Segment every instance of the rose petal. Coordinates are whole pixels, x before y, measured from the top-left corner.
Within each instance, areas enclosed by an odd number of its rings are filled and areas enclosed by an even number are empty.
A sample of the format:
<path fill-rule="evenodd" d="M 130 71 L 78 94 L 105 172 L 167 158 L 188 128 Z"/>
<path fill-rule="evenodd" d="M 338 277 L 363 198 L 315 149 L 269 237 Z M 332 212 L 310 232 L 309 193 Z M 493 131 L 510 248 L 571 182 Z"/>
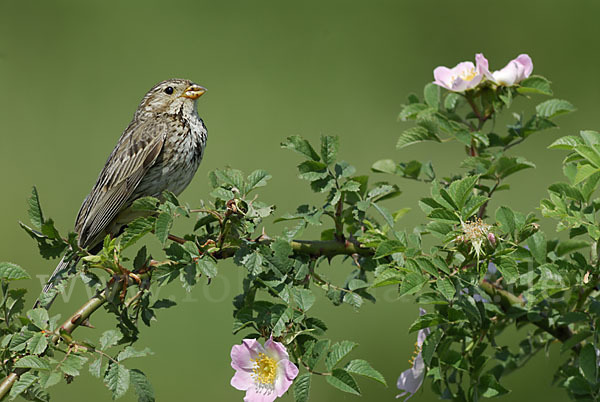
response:
<path fill-rule="evenodd" d="M 242 345 L 233 345 L 231 352 L 231 357 L 232 361 L 231 364 L 232 368 L 236 369 L 251 370 L 254 364 L 251 360 L 253 359 L 257 359 L 260 353 L 264 353 L 264 349 L 260 343 L 254 339 L 244 339 Z"/>
<path fill-rule="evenodd" d="M 519 67 L 518 63 L 513 60 L 507 64 L 504 68 L 493 73 L 493 77 L 495 82 L 500 85 L 510 86 L 514 85 L 517 81 L 519 76 Z"/>
<path fill-rule="evenodd" d="M 293 363 L 288 360 L 280 360 L 277 365 L 277 375 L 274 386 L 276 395 L 280 397 L 287 391 L 293 382 L 293 380 L 298 374 L 298 369 Z"/>
<path fill-rule="evenodd" d="M 421 386 L 423 382 L 424 376 L 424 363 L 420 353 L 419 353 L 415 359 L 413 367 L 409 369 L 402 372 L 398 379 L 397 384 L 397 388 L 412 394 L 416 393 Z"/>
<path fill-rule="evenodd" d="M 277 397 L 274 391 L 269 391 L 262 389 L 258 390 L 253 387 L 246 391 L 246 394 L 243 400 L 245 402 L 273 402 Z"/>
<path fill-rule="evenodd" d="M 281 342 L 277 342 L 272 340 L 272 335 L 265 343 L 266 354 L 277 361 L 283 360 L 289 358 L 288 352 Z"/>
<path fill-rule="evenodd" d="M 248 371 L 242 370 L 237 370 L 230 382 L 233 387 L 239 390 L 246 390 L 254 386 L 254 380 L 252 377 L 252 373 Z"/>
<path fill-rule="evenodd" d="M 452 72 L 449 68 L 442 66 L 438 66 L 440 67 L 435 68 L 433 72 L 434 78 L 434 84 L 441 86 L 447 89 L 451 90 L 451 84 Z"/>
<path fill-rule="evenodd" d="M 532 60 L 529 55 L 525 54 L 520 54 L 515 60 L 514 58 L 515 61 L 522 65 L 524 69 L 524 73 L 522 78 L 521 79 L 521 80 L 529 77 L 531 74 L 533 70 L 533 65 Z"/>

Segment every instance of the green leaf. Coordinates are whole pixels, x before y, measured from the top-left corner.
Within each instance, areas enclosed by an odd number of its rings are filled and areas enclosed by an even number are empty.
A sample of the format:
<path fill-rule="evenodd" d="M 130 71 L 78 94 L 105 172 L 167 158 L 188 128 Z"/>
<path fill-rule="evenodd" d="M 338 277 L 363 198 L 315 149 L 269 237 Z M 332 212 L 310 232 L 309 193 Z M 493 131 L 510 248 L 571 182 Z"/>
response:
<path fill-rule="evenodd" d="M 399 295 L 400 296 L 408 295 L 416 293 L 427 283 L 427 277 L 419 273 L 413 272 L 409 272 L 404 278 L 400 286 Z"/>
<path fill-rule="evenodd" d="M 479 177 L 478 175 L 473 175 L 451 183 L 448 189 L 448 192 L 454 202 L 457 206 L 458 210 L 462 210 L 468 198 L 472 193 L 473 188 Z"/>
<path fill-rule="evenodd" d="M 261 254 L 257 251 L 253 251 L 243 257 L 242 262 L 243 266 L 247 268 L 251 274 L 255 276 L 261 273 L 263 269 L 262 265 L 263 261 Z"/>
<path fill-rule="evenodd" d="M 94 377 L 99 378 L 100 378 L 101 374 L 102 364 L 102 357 L 98 357 L 93 363 L 90 363 L 89 367 L 89 371 Z"/>
<path fill-rule="evenodd" d="M 436 134 L 431 132 L 425 128 L 420 126 L 418 126 L 406 130 L 401 134 L 397 142 L 396 146 L 397 150 L 419 142 L 430 141 L 441 142 L 440 138 Z"/>
<path fill-rule="evenodd" d="M 591 245 L 587 241 L 571 239 L 569 240 L 561 241 L 558 245 L 555 252 L 557 256 L 561 257 L 574 251 L 583 248 L 589 247 Z"/>
<path fill-rule="evenodd" d="M 529 247 L 529 249 L 535 260 L 539 264 L 545 264 L 547 256 L 546 245 L 546 238 L 544 232 L 538 231 L 527 239 L 527 243 Z"/>
<path fill-rule="evenodd" d="M 377 161 L 371 166 L 371 170 L 375 172 L 387 173 L 394 174 L 396 173 L 396 164 L 393 160 L 389 159 L 383 159 L 378 161 Z"/>
<path fill-rule="evenodd" d="M 36 229 L 40 230 L 44 222 L 43 214 L 39 200 L 38 193 L 35 185 L 32 189 L 32 193 L 30 198 L 28 200 L 28 212 L 30 220 L 32 224 Z"/>
<path fill-rule="evenodd" d="M 597 380 L 597 374 L 598 368 L 596 352 L 593 344 L 587 343 L 581 350 L 579 354 L 579 367 L 585 379 L 592 384 L 596 384 Z"/>
<path fill-rule="evenodd" d="M 536 105 L 536 111 L 537 115 L 544 118 L 552 118 L 562 114 L 574 111 L 576 109 L 570 102 L 563 100 L 555 99 L 551 99 Z"/>
<path fill-rule="evenodd" d="M 305 311 L 309 310 L 315 302 L 316 298 L 312 291 L 308 289 L 300 289 L 294 288 L 293 293 L 294 299 L 299 308 Z"/>
<path fill-rule="evenodd" d="M 246 189 L 246 193 L 250 192 L 253 189 L 265 186 L 267 182 L 272 176 L 268 174 L 268 172 L 264 170 L 254 170 L 248 177 L 247 180 L 248 185 Z"/>
<path fill-rule="evenodd" d="M 548 148 L 551 149 L 558 149 L 571 150 L 578 145 L 582 145 L 585 143 L 579 137 L 573 136 L 566 136 L 558 139 L 553 142 Z"/>
<path fill-rule="evenodd" d="M 350 341 L 342 341 L 331 346 L 326 358 L 325 363 L 327 371 L 331 371 L 341 360 L 357 346 L 357 343 Z"/>
<path fill-rule="evenodd" d="M 127 227 L 121 236 L 120 240 L 122 245 L 122 250 L 132 245 L 145 235 L 150 232 L 154 229 L 154 218 L 150 217 L 140 217 L 129 223 Z"/>
<path fill-rule="evenodd" d="M 302 359 L 311 370 L 314 370 L 315 367 L 326 350 L 327 351 L 329 349 L 330 341 L 329 339 L 323 339 L 312 344 L 306 351 Z"/>
<path fill-rule="evenodd" d="M 13 263 L 7 262 L 0 262 L 0 279 L 9 281 L 14 280 L 31 279 L 31 276 L 23 269 L 19 266 Z"/>
<path fill-rule="evenodd" d="M 172 227 L 173 222 L 173 218 L 170 214 L 162 211 L 155 221 L 155 234 L 158 239 L 164 247 L 166 243 L 169 233 Z"/>
<path fill-rule="evenodd" d="M 155 397 L 153 388 L 146 376 L 143 372 L 137 369 L 129 370 L 131 384 L 133 384 L 135 392 L 138 398 L 138 402 L 155 402 Z"/>
<path fill-rule="evenodd" d="M 433 83 L 427 83 L 424 88 L 424 99 L 427 104 L 431 107 L 435 109 L 439 109 L 440 97 L 440 87 Z"/>
<path fill-rule="evenodd" d="M 10 389 L 10 395 L 9 393 L 10 400 L 14 400 L 18 396 L 22 394 L 25 391 L 37 380 L 37 376 L 31 373 L 23 373 Z"/>
<path fill-rule="evenodd" d="M 405 121 L 418 115 L 422 111 L 430 109 L 428 105 L 421 103 L 414 103 L 407 105 L 403 105 L 400 113 L 398 117 L 400 120 Z"/>
<path fill-rule="evenodd" d="M 39 357 L 31 355 L 26 355 L 18 360 L 13 367 L 20 368 L 27 368 L 41 370 L 49 370 L 50 366 L 47 361 L 42 359 Z"/>
<path fill-rule="evenodd" d="M 281 143 L 281 147 L 289 149 L 297 152 L 305 156 L 310 159 L 315 161 L 319 161 L 320 159 L 319 155 L 317 154 L 308 141 L 299 136 L 289 136 L 285 141 Z"/>
<path fill-rule="evenodd" d="M 329 384 L 342 391 L 357 395 L 361 395 L 360 390 L 356 382 L 352 376 L 345 370 L 341 369 L 334 369 L 331 376 L 327 376 L 326 380 Z"/>
<path fill-rule="evenodd" d="M 442 329 L 439 328 L 427 335 L 423 344 L 421 353 L 426 366 L 430 366 L 431 361 L 438 346 L 444 334 Z"/>
<path fill-rule="evenodd" d="M 145 348 L 142 350 L 137 350 L 131 346 L 127 346 L 126 348 L 119 353 L 117 357 L 117 361 L 121 362 L 127 359 L 131 358 L 144 357 L 153 354 L 151 350 L 149 348 Z"/>
<path fill-rule="evenodd" d="M 43 372 L 38 372 L 39 382 L 42 388 L 48 388 L 54 385 L 58 384 L 63 377 L 62 373 L 58 371 L 47 371 Z"/>
<path fill-rule="evenodd" d="M 113 399 L 116 399 L 124 395 L 127 391 L 129 387 L 130 379 L 130 371 L 120 364 L 111 362 L 106 373 L 104 377 L 104 383 L 112 393 Z"/>
<path fill-rule="evenodd" d="M 68 375 L 75 376 L 79 376 L 79 370 L 81 370 L 84 364 L 87 362 L 88 358 L 84 356 L 81 356 L 73 354 L 69 354 L 60 366 L 61 371 Z"/>
<path fill-rule="evenodd" d="M 42 332 L 36 332 L 34 336 L 30 339 L 28 343 L 27 350 L 34 355 L 39 355 L 43 353 L 46 349 L 48 345 L 48 341 L 46 335 Z"/>
<path fill-rule="evenodd" d="M 100 338 L 100 348 L 101 350 L 105 350 L 110 347 L 115 345 L 120 341 L 123 336 L 118 330 L 108 330 L 104 332 L 103 333 Z"/>
<path fill-rule="evenodd" d="M 584 181 L 594 174 L 598 172 L 600 172 L 600 169 L 597 168 L 588 164 L 579 164 L 576 169 L 577 169 L 573 182 L 574 186 Z"/>
<path fill-rule="evenodd" d="M 436 284 L 437 289 L 448 301 L 452 300 L 456 292 L 454 285 L 450 279 L 446 278 L 444 279 L 438 280 Z"/>
<path fill-rule="evenodd" d="M 391 255 L 395 253 L 402 252 L 406 250 L 406 248 L 400 241 L 396 240 L 385 240 L 379 244 L 376 250 L 375 254 L 373 258 L 376 259 L 382 258 Z"/>
<path fill-rule="evenodd" d="M 217 266 L 211 257 L 205 255 L 200 258 L 196 263 L 202 274 L 209 278 L 214 278 L 217 274 Z"/>
<path fill-rule="evenodd" d="M 336 136 L 321 136 L 321 158 L 325 164 L 330 165 L 334 163 L 336 159 L 339 146 L 339 138 Z"/>
<path fill-rule="evenodd" d="M 536 75 L 533 75 L 520 82 L 520 86 L 516 89 L 520 93 L 534 93 L 546 95 L 553 95 L 550 85 L 550 81 L 544 77 Z"/>
<path fill-rule="evenodd" d="M 515 217 L 514 213 L 509 207 L 502 206 L 497 209 L 496 214 L 496 220 L 500 225 L 505 232 L 509 234 L 513 234 L 516 229 Z"/>
<path fill-rule="evenodd" d="M 506 283 L 510 284 L 515 282 L 518 278 L 519 273 L 518 271 L 516 262 L 510 257 L 500 258 L 502 259 L 493 260 L 497 268 L 503 276 Z"/>
<path fill-rule="evenodd" d="M 311 373 L 304 373 L 296 378 L 293 385 L 293 392 L 294 398 L 296 402 L 306 402 L 309 400 L 311 377 Z"/>
<path fill-rule="evenodd" d="M 484 374 L 480 379 L 478 385 L 479 394 L 486 398 L 490 398 L 506 394 L 510 391 L 505 388 L 499 384 L 494 376 L 490 374 Z"/>
<path fill-rule="evenodd" d="M 147 196 L 148 197 L 143 197 L 136 200 L 131 204 L 131 209 L 135 211 L 155 211 L 159 202 L 160 202 L 158 198 Z"/>
<path fill-rule="evenodd" d="M 383 384 L 383 385 L 387 386 L 386 380 L 381 373 L 373 368 L 367 361 L 360 359 L 350 361 L 345 367 L 345 370 L 350 373 L 359 375 L 370 378 Z"/>
<path fill-rule="evenodd" d="M 411 333 L 419 330 L 437 325 L 443 323 L 444 319 L 440 315 L 431 313 L 427 313 L 418 317 L 416 321 L 409 327 L 409 333 Z"/>
<path fill-rule="evenodd" d="M 589 162 L 596 168 L 600 168 L 600 152 L 597 145 L 592 147 L 585 145 L 579 145 L 575 147 L 575 151 Z"/>
<path fill-rule="evenodd" d="M 460 223 L 460 218 L 453 212 L 446 209 L 441 208 L 437 208 L 432 210 L 427 216 L 429 218 L 436 221 L 448 223 L 456 224 Z"/>

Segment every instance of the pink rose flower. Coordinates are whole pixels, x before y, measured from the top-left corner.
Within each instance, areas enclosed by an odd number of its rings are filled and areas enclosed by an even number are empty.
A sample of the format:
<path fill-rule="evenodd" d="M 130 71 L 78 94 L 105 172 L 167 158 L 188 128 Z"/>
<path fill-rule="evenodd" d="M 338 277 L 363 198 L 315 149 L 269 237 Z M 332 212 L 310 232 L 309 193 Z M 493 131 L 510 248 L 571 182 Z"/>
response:
<path fill-rule="evenodd" d="M 477 65 L 475 65 L 471 62 L 462 62 L 458 64 L 452 69 L 442 66 L 435 68 L 433 73 L 435 79 L 433 83 L 454 92 L 462 92 L 476 87 L 481 82 L 484 77 L 483 70 L 482 71 L 483 66 L 487 71 L 487 61 L 484 57 L 483 60 L 476 60 Z M 481 65 L 481 61 L 485 61 L 485 66 Z"/>
<path fill-rule="evenodd" d="M 512 60 L 502 69 L 491 73 L 488 68 L 488 62 L 482 54 L 476 54 L 476 60 L 486 67 L 482 70 L 486 78 L 498 85 L 507 86 L 512 86 L 519 83 L 531 75 L 533 68 L 533 64 L 529 55 L 523 54 Z"/>
<path fill-rule="evenodd" d="M 246 391 L 244 402 L 271 402 L 285 393 L 291 385 L 294 379 L 298 374 L 298 369 L 290 360 L 286 349 L 281 343 L 273 341 L 271 337 L 265 343 L 264 348 L 256 339 L 244 339 L 241 345 L 233 345 L 231 352 L 231 366 L 237 371 L 231 380 L 231 384 L 235 389 Z"/>

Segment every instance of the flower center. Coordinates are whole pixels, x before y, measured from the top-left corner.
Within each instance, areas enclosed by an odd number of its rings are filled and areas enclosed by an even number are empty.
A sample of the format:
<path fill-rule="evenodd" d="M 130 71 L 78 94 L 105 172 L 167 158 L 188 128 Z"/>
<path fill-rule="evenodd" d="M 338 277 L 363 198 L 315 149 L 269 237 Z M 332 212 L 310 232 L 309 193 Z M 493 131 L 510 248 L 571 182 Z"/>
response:
<path fill-rule="evenodd" d="M 414 365 L 415 360 L 419 353 L 421 353 L 421 346 L 419 346 L 418 342 L 415 342 L 415 349 L 412 356 L 411 357 L 408 361 L 411 366 L 415 366 Z"/>
<path fill-rule="evenodd" d="M 267 385 L 267 384 L 272 385 L 274 382 L 276 377 L 277 365 L 276 361 L 274 359 L 267 356 L 264 353 L 260 353 L 257 359 L 251 359 L 254 363 L 253 372 L 253 377 L 257 383 Z"/>
<path fill-rule="evenodd" d="M 470 81 L 474 79 L 477 75 L 477 72 L 475 68 L 471 68 L 464 70 L 457 76 L 455 75 L 451 77 L 451 81 L 454 83 L 459 78 L 463 81 Z"/>

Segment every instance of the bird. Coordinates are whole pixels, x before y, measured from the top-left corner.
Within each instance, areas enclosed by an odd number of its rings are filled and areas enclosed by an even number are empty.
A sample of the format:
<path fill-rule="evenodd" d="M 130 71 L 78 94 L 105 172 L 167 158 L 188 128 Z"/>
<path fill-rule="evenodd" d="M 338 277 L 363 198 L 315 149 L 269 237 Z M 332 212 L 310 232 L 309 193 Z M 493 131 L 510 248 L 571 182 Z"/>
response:
<path fill-rule="evenodd" d="M 73 228 L 78 235 L 78 247 L 90 250 L 99 249 L 106 235 L 117 236 L 127 224 L 140 215 L 131 209 L 132 202 L 147 195 L 159 198 L 166 189 L 177 196 L 190 184 L 202 160 L 207 140 L 207 128 L 197 112 L 196 100 L 206 92 L 205 88 L 186 79 L 169 79 L 156 84 L 146 93 L 134 114 L 132 120 L 122 134 L 100 173 L 94 186 L 81 205 Z M 79 257 L 66 255 L 62 258 L 41 292 L 48 293 L 61 279 L 62 274 L 77 264 Z M 41 307 L 49 308 L 54 298 Z M 33 308 L 40 307 L 42 302 L 38 299 Z"/>

